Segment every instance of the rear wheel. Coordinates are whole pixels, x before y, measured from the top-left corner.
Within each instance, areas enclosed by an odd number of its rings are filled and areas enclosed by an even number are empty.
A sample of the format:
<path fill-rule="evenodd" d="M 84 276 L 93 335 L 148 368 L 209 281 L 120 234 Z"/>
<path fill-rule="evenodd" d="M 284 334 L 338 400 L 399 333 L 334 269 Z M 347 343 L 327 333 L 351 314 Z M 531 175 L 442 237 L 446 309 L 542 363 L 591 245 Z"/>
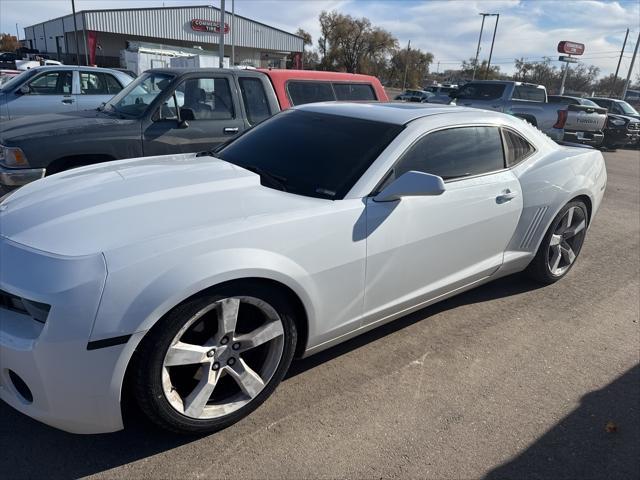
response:
<path fill-rule="evenodd" d="M 138 350 L 139 361 L 135 370 L 135 394 L 142 410 L 156 423 L 167 429 L 181 433 L 208 433 L 222 429 L 238 421 L 253 411 L 272 393 L 287 371 L 293 356 L 297 337 L 292 309 L 287 298 L 276 289 L 263 284 L 234 282 L 212 292 L 190 300 L 177 307 L 159 322 L 145 338 Z"/>
<path fill-rule="evenodd" d="M 557 281 L 567 274 L 575 262 L 581 250 L 585 238 L 588 219 L 587 209 L 584 203 L 579 201 L 573 201 L 563 207 L 550 226 L 533 260 L 527 268 L 527 273 L 534 279 L 543 283 L 550 284 Z"/>

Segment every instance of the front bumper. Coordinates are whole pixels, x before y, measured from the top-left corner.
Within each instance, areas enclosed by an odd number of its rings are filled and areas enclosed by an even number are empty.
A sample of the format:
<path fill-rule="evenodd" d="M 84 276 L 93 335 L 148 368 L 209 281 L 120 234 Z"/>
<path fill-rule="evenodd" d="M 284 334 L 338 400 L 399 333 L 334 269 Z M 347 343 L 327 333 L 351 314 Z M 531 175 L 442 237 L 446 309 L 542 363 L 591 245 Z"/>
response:
<path fill-rule="evenodd" d="M 594 147 L 601 145 L 604 139 L 604 134 L 601 132 L 589 132 L 577 131 L 565 130 L 564 132 L 563 141 L 572 143 L 576 143 L 580 144 L 587 145 Z"/>
<path fill-rule="evenodd" d="M 121 382 L 131 350 L 127 344 L 92 350 L 87 347 L 106 277 L 104 258 L 101 254 L 79 257 L 63 257 L 34 250 L 0 237 L 0 290 L 51 306 L 46 322 L 40 323 L 26 314 L 0 307 L 0 398 L 20 412 L 54 427 L 73 433 L 97 433 L 115 431 L 122 428 L 120 405 Z"/>
<path fill-rule="evenodd" d="M 626 128 L 621 128 L 617 129 L 606 129 L 604 133 L 605 134 L 605 138 L 604 145 L 612 147 L 621 147 L 635 143 L 637 143 L 640 137 L 640 131 L 629 130 Z"/>
<path fill-rule="evenodd" d="M 8 168 L 0 165 L 0 185 L 11 187 L 21 186 L 44 177 L 47 169 L 41 168 Z"/>

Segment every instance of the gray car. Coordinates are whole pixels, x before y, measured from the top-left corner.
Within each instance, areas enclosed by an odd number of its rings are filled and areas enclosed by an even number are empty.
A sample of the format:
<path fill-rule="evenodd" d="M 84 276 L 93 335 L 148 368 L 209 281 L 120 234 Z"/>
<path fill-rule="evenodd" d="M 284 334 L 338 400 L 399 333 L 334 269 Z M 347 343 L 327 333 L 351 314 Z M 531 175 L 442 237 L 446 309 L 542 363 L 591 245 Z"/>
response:
<path fill-rule="evenodd" d="M 65 113 L 97 108 L 101 103 L 105 102 L 118 93 L 134 79 L 125 73 L 116 70 L 93 67 L 61 66 L 45 66 L 27 70 L 6 83 L 0 87 L 0 119 L 7 120 L 29 115 L 37 115 L 49 113 Z"/>

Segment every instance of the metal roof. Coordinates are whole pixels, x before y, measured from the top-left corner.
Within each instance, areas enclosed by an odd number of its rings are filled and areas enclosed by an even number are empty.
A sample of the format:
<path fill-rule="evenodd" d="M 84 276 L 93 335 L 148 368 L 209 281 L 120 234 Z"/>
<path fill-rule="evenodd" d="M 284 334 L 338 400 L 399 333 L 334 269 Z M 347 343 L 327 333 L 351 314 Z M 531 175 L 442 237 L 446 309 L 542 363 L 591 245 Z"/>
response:
<path fill-rule="evenodd" d="M 83 24 L 87 30 L 153 38 L 172 39 L 195 44 L 210 43 L 218 43 L 219 35 L 212 33 L 191 30 L 191 20 L 198 19 L 220 21 L 220 9 L 212 6 L 202 5 L 198 6 L 177 6 L 146 8 L 90 10 L 84 10 L 76 13 L 80 29 Z M 231 13 L 226 10 L 225 21 L 234 31 L 234 42 L 236 46 L 275 51 L 290 52 L 303 52 L 303 39 L 293 34 L 235 14 L 233 25 L 231 25 Z M 72 18 L 72 14 L 29 26 L 24 30 L 61 19 Z M 225 44 L 231 44 L 231 31 L 225 35 Z"/>

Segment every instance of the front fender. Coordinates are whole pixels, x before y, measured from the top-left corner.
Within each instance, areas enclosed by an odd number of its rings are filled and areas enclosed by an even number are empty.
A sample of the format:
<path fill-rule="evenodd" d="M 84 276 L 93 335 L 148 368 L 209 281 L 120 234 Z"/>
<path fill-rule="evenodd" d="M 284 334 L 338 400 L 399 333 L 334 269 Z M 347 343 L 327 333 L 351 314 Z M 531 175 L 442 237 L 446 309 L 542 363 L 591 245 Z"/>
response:
<path fill-rule="evenodd" d="M 315 309 L 311 299 L 315 297 L 316 286 L 309 280 L 310 276 L 302 267 L 288 258 L 276 253 L 258 249 L 239 248 L 213 251 L 183 261 L 177 260 L 169 265 L 166 258 L 136 264 L 113 271 L 109 269 L 109 259 L 107 255 L 107 267 L 109 271 L 101 304 L 91 334 L 92 341 L 147 331 L 164 315 L 175 306 L 193 295 L 210 287 L 227 281 L 245 278 L 263 278 L 276 281 L 290 288 L 301 300 L 310 323 L 315 316 Z"/>

